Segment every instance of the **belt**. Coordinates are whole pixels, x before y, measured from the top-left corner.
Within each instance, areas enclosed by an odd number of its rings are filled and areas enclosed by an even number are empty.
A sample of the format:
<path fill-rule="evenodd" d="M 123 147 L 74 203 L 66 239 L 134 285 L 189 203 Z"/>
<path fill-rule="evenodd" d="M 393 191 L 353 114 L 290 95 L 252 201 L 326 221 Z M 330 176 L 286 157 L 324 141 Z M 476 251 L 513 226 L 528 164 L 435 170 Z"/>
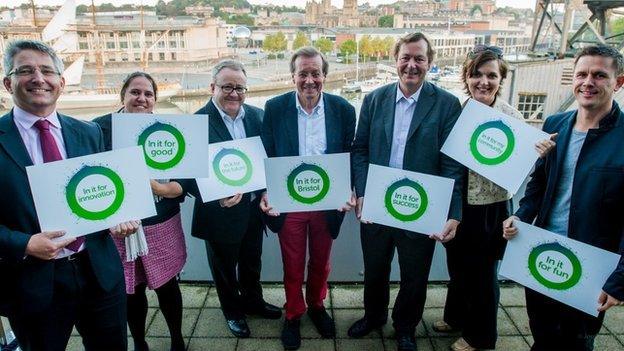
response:
<path fill-rule="evenodd" d="M 82 251 L 74 253 L 68 256 L 61 258 L 55 260 L 56 263 L 62 263 L 66 262 L 79 261 L 83 259 L 88 257 L 87 249 L 83 249 Z"/>

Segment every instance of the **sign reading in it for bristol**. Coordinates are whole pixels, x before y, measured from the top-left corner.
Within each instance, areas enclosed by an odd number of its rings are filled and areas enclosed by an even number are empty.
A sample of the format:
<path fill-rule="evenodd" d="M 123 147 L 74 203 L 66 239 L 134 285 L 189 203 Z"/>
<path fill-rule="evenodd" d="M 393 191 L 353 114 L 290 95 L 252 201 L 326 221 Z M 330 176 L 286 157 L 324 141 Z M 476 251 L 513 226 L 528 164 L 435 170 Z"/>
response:
<path fill-rule="evenodd" d="M 324 199 L 328 193 L 330 188 L 330 180 L 327 172 L 318 165 L 302 163 L 302 164 L 293 169 L 287 177 L 287 189 L 290 196 L 295 201 L 305 204 L 314 204 Z"/>

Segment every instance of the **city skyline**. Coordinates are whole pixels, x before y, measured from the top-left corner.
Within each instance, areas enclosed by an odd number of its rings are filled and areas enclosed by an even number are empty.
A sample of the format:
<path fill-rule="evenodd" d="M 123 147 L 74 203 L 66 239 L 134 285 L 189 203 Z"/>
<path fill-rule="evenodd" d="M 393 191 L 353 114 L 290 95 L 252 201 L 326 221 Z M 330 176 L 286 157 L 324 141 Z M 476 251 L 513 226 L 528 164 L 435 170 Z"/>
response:
<path fill-rule="evenodd" d="M 534 1 L 518 0 L 496 0 L 496 6 L 501 7 L 509 6 L 519 8 L 534 8 Z M 292 5 L 292 0 L 248 0 L 248 2 L 254 5 L 272 4 L 273 5 Z M 95 4 L 99 5 L 103 3 L 111 3 L 116 6 L 124 4 L 137 4 L 137 0 L 94 0 Z M 372 6 L 376 6 L 382 4 L 386 4 L 393 3 L 398 0 L 358 0 L 359 5 L 367 2 Z M 35 5 L 46 6 L 63 4 L 66 0 L 35 0 Z M 142 4 L 152 6 L 156 4 L 159 0 L 143 0 Z M 343 0 L 332 0 L 331 2 L 333 6 L 342 7 Z M 78 5 L 83 4 L 87 5 L 91 3 L 91 0 L 75 0 Z M 15 0 L 14 2 L 15 6 L 25 3 L 30 3 L 30 0 Z M 302 1 L 299 7 L 303 8 L 306 2 Z"/>

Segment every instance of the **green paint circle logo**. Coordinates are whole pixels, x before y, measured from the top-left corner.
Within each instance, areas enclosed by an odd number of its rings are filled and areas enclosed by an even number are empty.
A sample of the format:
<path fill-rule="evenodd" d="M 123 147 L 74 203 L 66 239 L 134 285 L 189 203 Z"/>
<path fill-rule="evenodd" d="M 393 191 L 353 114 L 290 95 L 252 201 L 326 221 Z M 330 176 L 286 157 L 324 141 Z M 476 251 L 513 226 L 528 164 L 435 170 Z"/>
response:
<path fill-rule="evenodd" d="M 66 198 L 68 205 L 73 213 L 82 218 L 90 220 L 100 220 L 105 219 L 117 212 L 123 203 L 125 191 L 123 182 L 119 175 L 109 168 L 101 166 L 85 166 L 72 176 L 66 187 Z"/>
<path fill-rule="evenodd" d="M 515 143 L 515 137 L 510 127 L 500 120 L 484 123 L 478 126 L 472 135 L 470 142 L 470 150 L 474 158 L 480 163 L 486 165 L 497 165 L 507 160 L 511 155 L 514 149 Z"/>
<path fill-rule="evenodd" d="M 295 200 L 301 203 L 308 204 L 313 204 L 322 200 L 328 194 L 330 186 L 330 180 L 326 171 L 317 165 L 303 163 L 295 168 L 287 177 L 287 189 L 290 196 Z"/>
<path fill-rule="evenodd" d="M 409 222 L 417 220 L 426 212 L 428 205 L 428 196 L 424 188 L 418 183 L 407 178 L 395 182 L 387 188 L 384 199 L 384 205 L 392 217 L 404 222 Z"/>
<path fill-rule="evenodd" d="M 245 153 L 237 149 L 230 149 L 224 148 L 216 154 L 212 164 L 215 175 L 224 184 L 232 186 L 241 186 L 247 183 L 251 179 L 253 171 L 251 160 L 249 158 Z"/>
<path fill-rule="evenodd" d="M 184 157 L 186 147 L 184 138 L 181 132 L 172 125 L 156 122 L 141 133 L 138 139 L 138 145 L 142 146 L 147 164 L 150 168 L 161 170 L 167 170 L 179 164 Z"/>
<path fill-rule="evenodd" d="M 542 244 L 533 248 L 529 254 L 528 263 L 529 270 L 531 274 L 539 283 L 548 288 L 556 290 L 566 290 L 572 288 L 580 281 L 582 274 L 582 267 L 579 259 L 571 250 L 557 243 L 550 243 Z"/>

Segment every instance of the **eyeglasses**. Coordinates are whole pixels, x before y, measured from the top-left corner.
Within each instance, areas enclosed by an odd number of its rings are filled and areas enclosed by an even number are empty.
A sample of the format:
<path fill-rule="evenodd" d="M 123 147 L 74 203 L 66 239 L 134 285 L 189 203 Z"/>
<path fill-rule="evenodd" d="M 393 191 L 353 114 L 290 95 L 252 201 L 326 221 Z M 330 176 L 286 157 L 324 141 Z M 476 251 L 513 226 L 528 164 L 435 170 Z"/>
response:
<path fill-rule="evenodd" d="M 468 54 L 469 59 L 473 59 L 480 53 L 488 51 L 496 55 L 498 59 L 503 59 L 503 49 L 497 46 L 490 46 L 479 44 L 481 45 L 476 45 Z"/>
<path fill-rule="evenodd" d="M 48 77 L 55 76 L 59 76 L 62 74 L 50 66 L 45 66 L 36 67 L 32 66 L 20 66 L 7 74 L 7 76 L 15 75 L 21 77 L 30 76 L 34 75 L 37 70 L 41 72 L 41 74 Z"/>
<path fill-rule="evenodd" d="M 241 95 L 245 94 L 248 90 L 248 88 L 246 87 L 241 86 L 223 85 L 217 85 L 224 93 L 229 94 L 233 92 L 231 91 L 236 91 L 237 94 Z"/>

